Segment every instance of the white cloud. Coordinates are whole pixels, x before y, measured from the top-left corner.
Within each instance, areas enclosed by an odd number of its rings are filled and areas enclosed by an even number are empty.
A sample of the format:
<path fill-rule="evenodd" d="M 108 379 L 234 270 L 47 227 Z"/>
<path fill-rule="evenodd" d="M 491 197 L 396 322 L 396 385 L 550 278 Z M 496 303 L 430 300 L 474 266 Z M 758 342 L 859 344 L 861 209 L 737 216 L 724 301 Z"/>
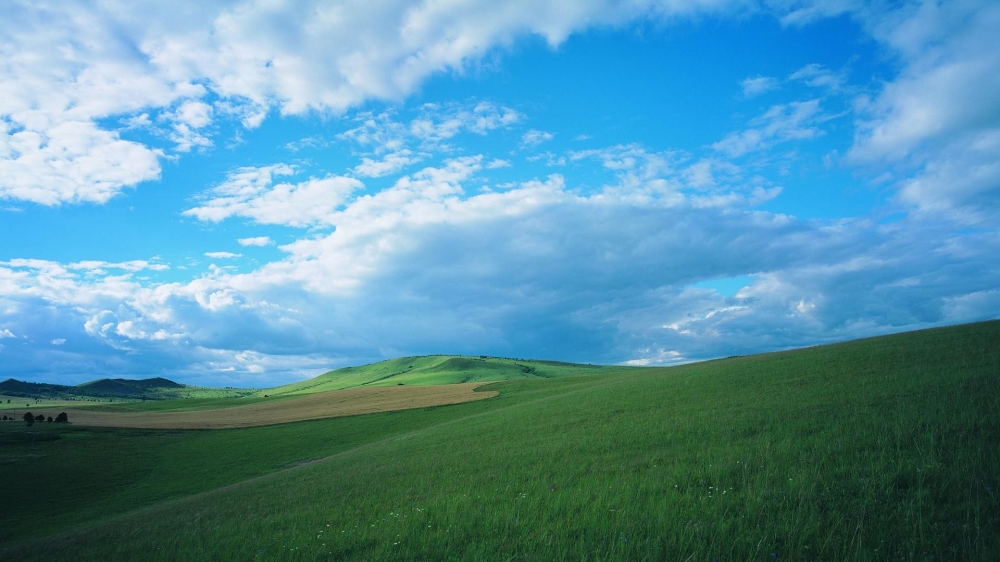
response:
<path fill-rule="evenodd" d="M 286 377 L 397 353 L 468 352 L 652 364 L 796 346 L 998 315 L 995 228 L 958 235 L 908 218 L 884 227 L 863 221 L 804 221 L 751 208 L 778 190 L 724 159 L 624 145 L 566 154 L 570 165 L 596 160 L 613 179 L 606 185 L 576 186 L 559 175 L 513 182 L 501 193 L 479 193 L 482 176 L 500 159 L 460 156 L 409 174 L 381 192 L 365 193 L 359 180 L 338 176 L 292 180 L 300 171 L 285 164 L 237 169 L 184 214 L 207 222 L 238 217 L 265 224 L 321 228 L 282 248 L 285 258 L 240 275 L 215 266 L 189 282 L 145 281 L 135 272 L 167 268 L 156 260 L 130 262 L 15 260 L 0 263 L 0 305 L 6 334 L 30 334 L 37 342 L 74 341 L 57 356 L 40 354 L 30 345 L 4 350 L 6 367 L 37 372 L 180 373 L 187 377 Z M 533 33 L 554 44 L 589 26 L 732 8 L 726 4 L 486 3 L 366 4 L 363 10 L 330 5 L 196 4 L 99 7 L 38 2 L 16 4 L 0 24 L 0 197 L 50 204 L 107 200 L 130 186 L 158 177 L 160 152 L 111 128 L 117 115 L 125 128 L 164 127 L 182 150 L 210 144 L 214 120 L 229 117 L 256 128 L 269 113 L 336 115 L 371 98 L 401 100 L 435 72 L 463 72 L 496 48 Z M 997 209 L 997 91 L 996 8 L 986 3 L 925 4 L 864 23 L 873 36 L 898 54 L 902 70 L 869 100 L 858 100 L 861 123 L 851 156 L 855 163 L 896 165 L 900 200 L 924 212 L 982 220 Z M 518 109 L 491 102 L 424 106 L 413 120 L 390 114 L 368 115 L 342 138 L 366 150 L 354 174 L 398 173 L 432 148 L 444 150 L 461 135 L 503 131 L 525 121 Z M 824 116 L 819 99 L 778 105 L 713 146 L 734 157 L 821 135 Z M 790 25 L 850 10 L 858 19 L 868 18 L 865 6 L 842 2 L 792 3 L 778 14 Z M 731 297 L 689 287 L 699 281 L 752 274 L 754 282 Z M 807 67 L 790 78 L 829 89 L 829 70 Z M 243 246 L 272 243 L 268 237 L 239 239 Z"/>
<path fill-rule="evenodd" d="M 484 101 L 470 108 L 454 104 L 441 105 L 437 104 L 424 104 L 421 115 L 409 123 L 409 134 L 426 143 L 438 143 L 450 139 L 463 131 L 484 135 L 493 130 L 508 127 L 520 121 L 523 117 L 515 110 Z"/>
<path fill-rule="evenodd" d="M 840 16 L 845 13 L 854 12 L 854 13 L 867 11 L 869 3 L 862 0 L 815 0 L 811 1 L 805 0 L 788 0 L 773 3 L 783 25 L 804 26 L 820 19 Z"/>
<path fill-rule="evenodd" d="M 825 134 L 817 125 L 827 118 L 821 112 L 819 98 L 807 101 L 773 105 L 764 114 L 750 121 L 751 127 L 739 132 L 732 133 L 712 145 L 714 149 L 735 158 L 751 152 L 767 148 L 781 142 L 811 139 Z"/>
<path fill-rule="evenodd" d="M 0 339 L 9 338 L 16 338 L 16 335 L 8 329 L 3 329 L 1 330 L 0 331 Z"/>
<path fill-rule="evenodd" d="M 248 2 L 178 2 L 160 5 L 140 3 L 95 4 L 81 0 L 39 1 L 9 4 L 0 27 L 0 197 L 47 204 L 107 201 L 124 189 L 159 177 L 160 148 L 122 139 L 106 118 L 118 116 L 130 121 L 125 128 L 163 121 L 170 127 L 166 135 L 180 152 L 213 144 L 206 128 L 220 115 L 239 119 L 245 128 L 257 128 L 274 108 L 282 114 L 339 113 L 372 99 L 399 100 L 416 90 L 427 77 L 442 72 L 464 72 L 496 48 L 507 46 L 524 35 L 538 35 L 555 47 L 574 32 L 596 25 L 616 25 L 646 17 L 657 19 L 725 10 L 730 3 L 716 0 L 666 5 L 648 0 L 622 5 L 611 0 L 547 4 L 528 2 L 502 5 L 490 2 L 468 4 L 388 2 L 336 4 L 310 1 L 293 6 Z M 468 114 L 416 122 L 414 132 L 433 142 L 449 138 L 459 126 L 479 134 L 514 122 L 516 111 L 479 105 Z"/>
<path fill-rule="evenodd" d="M 163 116 L 163 120 L 172 122 L 172 130 L 167 136 L 175 143 L 177 152 L 187 152 L 196 147 L 204 148 L 211 147 L 214 143 L 201 131 L 212 122 L 213 108 L 209 105 L 200 101 L 189 100 L 182 103 L 172 114 Z"/>
<path fill-rule="evenodd" d="M 902 69 L 874 98 L 861 105 L 862 118 L 848 159 L 856 164 L 874 166 L 880 169 L 887 164 L 900 167 L 900 201 L 922 213 L 934 213 L 965 222 L 995 220 L 1000 214 L 1000 174 L 996 166 L 997 139 L 1000 134 L 1000 52 L 997 31 L 1000 27 L 1000 6 L 996 2 L 970 2 L 928 3 L 902 9 L 888 17 L 868 22 L 875 37 L 893 49 L 901 57 Z"/>
<path fill-rule="evenodd" d="M 305 137 L 296 141 L 286 143 L 285 148 L 293 152 L 297 152 L 306 148 L 317 149 L 325 148 L 329 146 L 329 142 L 321 136 L 313 135 L 314 136 Z"/>
<path fill-rule="evenodd" d="M 212 121 L 212 106 L 200 101 L 188 100 L 181 104 L 176 111 L 174 116 L 174 120 L 179 123 L 184 124 L 194 129 L 198 129 L 208 126 Z"/>
<path fill-rule="evenodd" d="M 216 251 L 212 252 L 206 252 L 204 256 L 215 259 L 231 259 L 235 258 L 242 257 L 242 254 L 235 253 L 223 251 Z"/>
<path fill-rule="evenodd" d="M 478 185 L 487 158 L 459 157 L 405 176 L 386 190 L 349 199 L 323 220 L 337 228 L 283 246 L 284 258 L 242 275 L 215 268 L 188 283 L 143 281 L 131 277 L 140 263 L 113 272 L 102 261 L 65 264 L 41 260 L 12 260 L 0 264 L 0 303 L 6 330 L 47 342 L 62 338 L 75 342 L 59 359 L 39 360 L 33 345 L 4 348 L 6 364 L 47 372 L 172 373 L 184 380 L 282 382 L 344 364 L 381 359 L 384 355 L 439 352 L 527 355 L 581 361 L 661 364 L 801 345 L 996 316 L 997 273 L 990 258 L 1000 251 L 1000 238 L 992 231 L 957 236 L 910 219 L 882 227 L 863 221 L 805 221 L 751 209 L 731 194 L 742 172 L 716 160 L 700 160 L 632 145 L 574 154 L 575 162 L 594 158 L 616 176 L 616 185 L 586 193 L 557 176 L 521 182 L 502 192 L 468 195 L 465 185 Z M 251 208 L 287 169 L 237 171 L 228 192 Z M 752 281 L 732 297 L 690 286 L 700 281 L 752 274 Z M 708 196 L 721 198 L 715 206 L 702 204 Z M 656 192 L 665 182 L 674 188 Z"/>
<path fill-rule="evenodd" d="M 410 150 L 405 149 L 387 154 L 379 160 L 375 160 L 366 157 L 362 159 L 362 163 L 351 170 L 356 174 L 363 177 L 380 177 L 396 173 L 408 166 L 420 161 L 420 157 L 414 155 Z"/>
<path fill-rule="evenodd" d="M 711 158 L 690 163 L 690 156 L 680 152 L 651 152 L 636 144 L 599 149 L 569 152 L 570 161 L 593 159 L 601 161 L 603 167 L 613 173 L 616 181 L 601 187 L 601 196 L 659 205 L 704 208 L 744 207 L 757 205 L 776 197 L 782 189 L 759 177 L 746 178 L 739 167 L 723 160 Z"/>
<path fill-rule="evenodd" d="M 5 119 L 0 114 L 0 198 L 24 200 L 45 205 L 56 205 L 62 203 L 104 203 L 124 188 L 146 181 L 158 179 L 160 175 L 159 152 L 134 142 L 122 140 L 117 133 L 100 129 L 89 121 L 67 121 L 35 129 L 27 127 L 18 122 Z"/>
<path fill-rule="evenodd" d="M 182 214 L 206 221 L 217 222 L 233 216 L 248 218 L 260 224 L 279 224 L 297 227 L 330 225 L 332 214 L 346 202 L 351 193 L 363 187 L 358 180 L 341 176 L 328 176 L 324 178 L 314 178 L 298 183 L 283 183 L 273 184 L 274 177 L 293 175 L 294 169 L 281 163 L 271 166 L 241 168 L 230 174 L 226 181 L 208 192 L 202 205 L 187 210 Z"/>
<path fill-rule="evenodd" d="M 759 76 L 754 77 L 749 77 L 740 82 L 742 88 L 744 97 L 751 98 L 767 92 L 778 89 L 780 85 L 779 81 L 773 77 Z"/>
<path fill-rule="evenodd" d="M 534 147 L 551 140 L 555 137 L 553 134 L 548 132 L 532 129 L 522 134 L 522 146 L 529 147 Z"/>
<path fill-rule="evenodd" d="M 136 272 L 145 270 L 156 271 L 162 271 L 170 269 L 168 265 L 160 262 L 154 258 L 154 261 L 144 260 L 133 260 L 125 262 L 110 262 L 95 260 L 85 260 L 71 263 L 65 266 L 68 270 L 80 270 L 89 273 L 104 274 L 106 270 L 111 269 L 123 270 L 129 272 Z M 13 260 L 7 263 L 17 263 L 19 260 Z"/>
<path fill-rule="evenodd" d="M 832 93 L 837 93 L 844 89 L 844 84 L 847 78 L 844 72 L 836 73 L 825 67 L 819 64 L 813 63 L 803 67 L 789 75 L 788 80 L 800 81 L 809 86 L 826 90 Z"/>
<path fill-rule="evenodd" d="M 56 346 L 60 346 L 65 344 L 67 340 L 64 338 L 57 338 L 50 340 L 50 344 Z"/>
<path fill-rule="evenodd" d="M 254 246 L 261 247 L 271 245 L 273 242 L 270 237 L 266 236 L 261 236 L 257 237 L 242 238 L 237 240 L 241 246 Z"/>

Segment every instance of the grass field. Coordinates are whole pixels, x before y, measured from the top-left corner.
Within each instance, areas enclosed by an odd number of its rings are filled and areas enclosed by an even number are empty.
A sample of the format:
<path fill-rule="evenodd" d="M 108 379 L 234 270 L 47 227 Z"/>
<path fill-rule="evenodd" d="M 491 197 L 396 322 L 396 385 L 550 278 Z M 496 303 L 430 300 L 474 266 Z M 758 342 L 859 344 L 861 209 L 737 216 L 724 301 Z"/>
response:
<path fill-rule="evenodd" d="M 129 410 L 86 408 L 34 408 L 31 413 L 54 417 L 64 411 L 76 426 L 118 427 L 142 429 L 221 429 L 251 427 L 346 416 L 447 405 L 495 397 L 497 392 L 475 392 L 480 382 L 448 385 L 401 387 L 364 387 L 291 396 L 284 400 L 251 401 L 239 406 L 208 409 L 203 401 L 202 408 L 146 410 Z"/>
<path fill-rule="evenodd" d="M 20 420 L 20 414 L 22 414 L 27 410 L 41 408 L 78 407 L 86 403 L 80 400 L 45 399 L 39 400 L 18 396 L 4 395 L 0 393 L 0 414 L 4 415 L 17 413 Z"/>
<path fill-rule="evenodd" d="M 0 537 L 0 560 L 175 560 L 383 560 L 388 559 L 549 560 L 998 560 L 1000 549 L 1000 322 L 989 322 L 759 356 L 742 357 L 663 369 L 632 369 L 592 376 L 519 379 L 488 385 L 499 397 L 459 405 L 232 430 L 166 432 L 49 425 L 30 431 L 21 423 L 0 424 L 0 481 L 5 482 Z"/>

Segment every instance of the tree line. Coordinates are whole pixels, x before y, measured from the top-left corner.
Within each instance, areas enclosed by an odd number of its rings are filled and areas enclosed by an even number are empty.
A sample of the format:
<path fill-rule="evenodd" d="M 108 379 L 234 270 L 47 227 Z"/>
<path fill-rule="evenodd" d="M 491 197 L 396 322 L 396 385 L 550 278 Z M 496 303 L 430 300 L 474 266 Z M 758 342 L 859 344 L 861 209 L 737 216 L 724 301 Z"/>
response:
<path fill-rule="evenodd" d="M 50 416 L 47 417 L 43 414 L 34 415 L 30 412 L 26 412 L 22 417 L 28 426 L 32 426 L 36 422 L 51 422 L 68 423 L 68 415 L 63 411 L 54 418 Z M 2 415 L 2 421 L 13 421 L 16 419 L 12 416 L 8 417 L 7 415 Z"/>

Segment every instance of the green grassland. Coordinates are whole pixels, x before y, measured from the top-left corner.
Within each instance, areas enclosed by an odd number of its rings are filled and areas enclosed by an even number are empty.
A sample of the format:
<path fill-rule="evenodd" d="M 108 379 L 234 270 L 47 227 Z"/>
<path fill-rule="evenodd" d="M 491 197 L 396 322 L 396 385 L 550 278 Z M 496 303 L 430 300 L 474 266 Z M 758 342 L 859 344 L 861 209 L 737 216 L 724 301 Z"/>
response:
<path fill-rule="evenodd" d="M 428 385 L 528 379 L 540 379 L 591 374 L 622 372 L 631 368 L 588 365 L 545 361 L 513 359 L 483 356 L 457 356 L 435 355 L 418 357 L 405 357 L 357 367 L 350 367 L 334 370 L 308 380 L 279 387 L 259 391 L 258 395 L 278 396 L 330 391 L 362 386 Z"/>
<path fill-rule="evenodd" d="M 18 419 L 20 419 L 20 414 L 32 408 L 79 407 L 87 404 L 79 400 L 75 400 L 44 398 L 40 399 L 28 398 L 21 396 L 16 396 L 0 394 L 0 413 L 14 415 L 15 411 L 18 415 Z"/>
<path fill-rule="evenodd" d="M 94 404 L 70 404 L 106 411 L 138 412 L 143 411 L 188 411 L 218 409 L 291 398 L 308 394 L 368 386 L 427 385 L 530 379 L 542 379 L 586 375 L 620 373 L 636 369 L 629 367 L 576 364 L 549 361 L 527 360 L 480 356 L 472 357 L 436 355 L 438 356 L 405 357 L 357 367 L 349 367 L 331 371 L 307 380 L 278 387 L 260 390 L 183 387 L 172 399 L 142 401 L 132 400 L 101 401 Z"/>
<path fill-rule="evenodd" d="M 630 369 L 579 377 L 523 378 L 488 385 L 499 397 L 453 406 L 223 431 L 98 430 L 51 424 L 0 423 L 0 502 L 0 560 L 177 560 L 431 560 L 998 560 L 1000 554 L 1000 321 L 884 337 L 781 353 L 727 359 L 669 368 Z"/>

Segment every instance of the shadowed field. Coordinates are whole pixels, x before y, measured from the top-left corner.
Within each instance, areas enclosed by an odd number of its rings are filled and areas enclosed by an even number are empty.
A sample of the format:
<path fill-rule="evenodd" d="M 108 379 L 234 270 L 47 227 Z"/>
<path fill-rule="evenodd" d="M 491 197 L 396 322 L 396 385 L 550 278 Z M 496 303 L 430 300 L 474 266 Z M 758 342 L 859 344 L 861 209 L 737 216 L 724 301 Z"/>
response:
<path fill-rule="evenodd" d="M 183 411 L 141 412 L 117 411 L 104 411 L 91 408 L 70 408 L 57 411 L 44 408 L 34 408 L 33 413 L 53 417 L 64 410 L 75 425 L 148 429 L 224 429 L 262 426 L 282 423 L 455 404 L 494 397 L 498 392 L 473 392 L 482 382 L 450 385 L 428 386 L 365 387 L 303 395 L 286 399 L 218 409 Z"/>

